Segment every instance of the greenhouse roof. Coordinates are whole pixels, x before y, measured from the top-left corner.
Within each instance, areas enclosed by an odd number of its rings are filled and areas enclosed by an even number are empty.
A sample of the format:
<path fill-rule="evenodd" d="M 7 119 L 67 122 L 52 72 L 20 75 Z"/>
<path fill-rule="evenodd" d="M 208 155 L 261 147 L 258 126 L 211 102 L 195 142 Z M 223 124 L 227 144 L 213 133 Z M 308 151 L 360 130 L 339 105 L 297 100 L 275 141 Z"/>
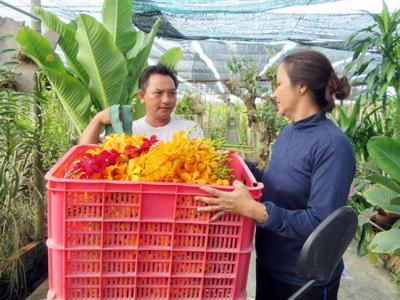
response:
<path fill-rule="evenodd" d="M 161 25 L 150 56 L 150 63 L 156 63 L 163 52 L 170 48 L 179 46 L 183 51 L 183 58 L 177 69 L 179 76 L 186 86 L 199 85 L 213 93 L 222 93 L 227 90 L 221 82 L 230 78 L 227 64 L 232 57 L 251 57 L 256 64 L 260 73 L 270 65 L 279 62 L 285 54 L 299 47 L 312 47 L 325 53 L 333 63 L 337 71 L 341 72 L 345 63 L 351 60 L 352 52 L 347 50 L 345 41 L 352 33 L 371 24 L 373 20 L 365 11 L 377 13 L 382 10 L 382 0 L 361 1 L 357 0 L 272 0 L 268 1 L 254 0 L 139 0 L 133 2 L 133 25 L 142 30 L 148 32 L 155 20 L 161 17 Z M 84 6 L 81 0 L 55 0 L 51 1 L 41 0 L 42 6 L 66 21 L 74 19 L 81 13 L 89 14 L 101 20 L 102 0 L 89 1 Z M 0 4 L 0 16 L 29 21 L 28 17 L 7 8 Z M 7 2 L 26 11 L 30 11 L 30 0 L 8 0 Z M 400 0 L 385 0 L 390 11 L 400 8 Z"/>

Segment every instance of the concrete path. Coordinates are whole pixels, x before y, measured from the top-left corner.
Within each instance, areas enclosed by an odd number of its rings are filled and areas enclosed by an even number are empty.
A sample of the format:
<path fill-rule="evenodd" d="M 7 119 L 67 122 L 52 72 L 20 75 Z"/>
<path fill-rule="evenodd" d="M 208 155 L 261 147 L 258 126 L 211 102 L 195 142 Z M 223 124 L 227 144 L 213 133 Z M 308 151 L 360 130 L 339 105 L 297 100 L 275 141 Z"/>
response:
<path fill-rule="evenodd" d="M 400 300 L 400 293 L 389 274 L 381 268 L 373 266 L 370 262 L 367 257 L 358 257 L 356 253 L 356 242 L 353 241 L 344 256 L 346 271 L 341 281 L 341 286 L 339 290 L 339 300 Z M 248 300 L 254 300 L 255 290 L 255 253 L 253 253 L 249 272 L 247 288 L 248 296 Z M 48 281 L 46 281 L 26 300 L 40 300 L 45 299 L 48 287 Z"/>
<path fill-rule="evenodd" d="M 389 273 L 380 267 L 377 267 L 372 264 L 367 257 L 361 257 L 357 256 L 357 245 L 356 241 L 353 241 L 345 253 L 344 260 L 346 266 L 346 270 L 341 282 L 341 287 L 339 291 L 339 299 L 344 300 L 350 299 L 371 300 L 396 300 L 400 300 L 400 291 L 393 281 L 393 279 Z"/>
<path fill-rule="evenodd" d="M 356 251 L 357 242 L 353 240 L 346 252 L 344 256 L 344 262 L 346 266 L 345 274 L 342 278 L 338 298 L 340 300 L 400 300 L 400 292 L 394 283 L 389 273 L 379 267 L 373 266 L 367 257 L 358 257 Z M 252 255 L 247 286 L 247 291 L 249 300 L 254 300 L 255 294 L 255 252 Z"/>

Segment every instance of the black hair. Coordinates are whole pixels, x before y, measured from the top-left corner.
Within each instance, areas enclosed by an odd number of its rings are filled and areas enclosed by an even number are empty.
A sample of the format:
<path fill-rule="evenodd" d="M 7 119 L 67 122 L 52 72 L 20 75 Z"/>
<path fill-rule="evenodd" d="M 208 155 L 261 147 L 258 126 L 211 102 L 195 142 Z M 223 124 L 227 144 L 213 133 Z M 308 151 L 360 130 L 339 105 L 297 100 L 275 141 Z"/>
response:
<path fill-rule="evenodd" d="M 159 63 L 160 64 L 150 66 L 145 69 L 141 74 L 138 83 L 139 89 L 143 90 L 144 91 L 147 87 L 150 76 L 154 74 L 158 74 L 168 76 L 173 80 L 175 85 L 175 89 L 177 89 L 178 85 L 178 80 L 176 76 L 174 71 L 163 64 Z"/>
<path fill-rule="evenodd" d="M 289 78 L 292 84 L 299 84 L 307 86 L 314 96 L 314 99 L 320 108 L 326 112 L 331 112 L 335 105 L 333 93 L 337 99 L 345 99 L 350 93 L 351 87 L 346 76 L 338 78 L 330 62 L 326 56 L 319 52 L 312 50 L 301 50 L 284 58 L 283 63 Z"/>

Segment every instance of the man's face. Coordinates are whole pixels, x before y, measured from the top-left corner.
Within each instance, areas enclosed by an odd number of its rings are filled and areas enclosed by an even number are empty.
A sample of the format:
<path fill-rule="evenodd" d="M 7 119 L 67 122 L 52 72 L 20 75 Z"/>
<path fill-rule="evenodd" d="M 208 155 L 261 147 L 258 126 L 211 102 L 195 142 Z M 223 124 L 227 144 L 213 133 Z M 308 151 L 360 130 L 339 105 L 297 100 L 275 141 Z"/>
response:
<path fill-rule="evenodd" d="M 139 95 L 141 103 L 145 105 L 147 115 L 151 120 L 158 121 L 170 121 L 170 116 L 175 106 L 176 102 L 176 89 L 175 84 L 172 78 L 166 75 L 156 74 L 152 74 L 149 78 L 147 86 L 144 91 L 139 89 Z"/>

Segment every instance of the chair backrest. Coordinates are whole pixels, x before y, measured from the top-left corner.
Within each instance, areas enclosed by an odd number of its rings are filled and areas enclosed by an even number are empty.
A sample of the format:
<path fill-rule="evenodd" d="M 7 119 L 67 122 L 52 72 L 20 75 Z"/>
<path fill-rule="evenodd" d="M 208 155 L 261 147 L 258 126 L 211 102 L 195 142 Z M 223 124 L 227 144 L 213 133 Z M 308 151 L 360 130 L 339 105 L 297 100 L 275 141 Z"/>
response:
<path fill-rule="evenodd" d="M 297 261 L 297 270 L 298 274 L 307 279 L 316 281 L 323 284 L 328 283 L 344 253 L 354 236 L 357 227 L 358 221 L 356 213 L 349 206 L 338 208 L 333 212 L 313 231 L 304 244 Z"/>

